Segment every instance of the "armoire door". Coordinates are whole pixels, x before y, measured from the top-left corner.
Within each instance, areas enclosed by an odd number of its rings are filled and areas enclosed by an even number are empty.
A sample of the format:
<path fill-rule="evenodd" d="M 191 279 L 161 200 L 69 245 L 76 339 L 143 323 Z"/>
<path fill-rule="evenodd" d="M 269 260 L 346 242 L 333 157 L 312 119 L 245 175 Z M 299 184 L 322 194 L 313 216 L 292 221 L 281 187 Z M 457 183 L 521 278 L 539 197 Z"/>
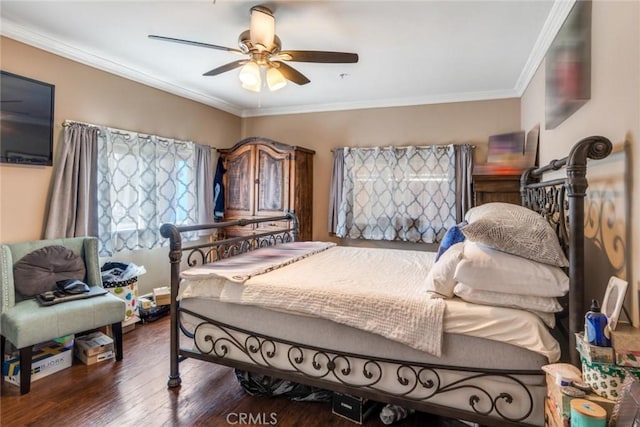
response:
<path fill-rule="evenodd" d="M 255 195 L 254 188 L 255 176 L 254 147 L 250 145 L 246 145 L 233 152 L 226 155 L 225 160 L 226 173 L 225 176 L 225 218 L 247 218 L 254 215 L 255 203 L 254 205 Z"/>
<path fill-rule="evenodd" d="M 291 209 L 289 192 L 290 186 L 289 182 L 290 178 L 290 153 L 281 153 L 266 145 L 256 145 L 256 155 L 255 208 L 254 215 L 263 217 L 268 216 L 281 216 L 284 210 Z"/>

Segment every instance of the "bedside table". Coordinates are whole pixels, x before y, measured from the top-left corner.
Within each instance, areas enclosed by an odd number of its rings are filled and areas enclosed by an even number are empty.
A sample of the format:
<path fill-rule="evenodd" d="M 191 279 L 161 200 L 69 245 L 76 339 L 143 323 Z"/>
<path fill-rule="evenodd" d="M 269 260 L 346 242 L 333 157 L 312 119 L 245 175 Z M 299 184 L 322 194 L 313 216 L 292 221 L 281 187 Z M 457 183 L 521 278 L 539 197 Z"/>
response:
<path fill-rule="evenodd" d="M 504 202 L 521 205 L 520 182 L 520 174 L 514 175 L 478 174 L 473 174 L 474 207 L 476 206 L 491 202 Z"/>

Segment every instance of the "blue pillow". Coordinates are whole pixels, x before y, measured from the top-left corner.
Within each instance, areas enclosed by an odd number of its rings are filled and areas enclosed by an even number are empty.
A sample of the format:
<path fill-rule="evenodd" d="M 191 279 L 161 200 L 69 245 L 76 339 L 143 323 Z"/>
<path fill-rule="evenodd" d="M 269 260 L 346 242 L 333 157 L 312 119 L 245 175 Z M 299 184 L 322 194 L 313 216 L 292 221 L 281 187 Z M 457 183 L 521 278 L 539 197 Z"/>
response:
<path fill-rule="evenodd" d="M 439 246 L 435 260 L 436 262 L 440 258 L 442 254 L 452 246 L 457 243 L 465 241 L 465 236 L 462 232 L 460 228 L 467 224 L 466 220 L 460 223 L 449 228 L 445 234 Z"/>

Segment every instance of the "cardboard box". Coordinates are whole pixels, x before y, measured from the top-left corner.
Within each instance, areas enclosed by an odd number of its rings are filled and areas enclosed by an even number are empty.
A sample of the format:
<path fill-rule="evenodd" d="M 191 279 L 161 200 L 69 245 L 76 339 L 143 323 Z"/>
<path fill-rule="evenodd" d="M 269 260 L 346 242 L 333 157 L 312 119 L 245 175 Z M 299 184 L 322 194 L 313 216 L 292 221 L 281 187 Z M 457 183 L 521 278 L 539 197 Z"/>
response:
<path fill-rule="evenodd" d="M 545 427 L 570 427 L 570 418 L 561 416 L 562 410 L 556 405 L 554 401 L 550 396 L 545 396 Z"/>
<path fill-rule="evenodd" d="M 372 401 L 359 397 L 341 393 L 333 393 L 332 406 L 332 412 L 337 415 L 361 425 L 367 417 L 371 414 L 377 405 L 377 402 Z"/>
<path fill-rule="evenodd" d="M 614 350 L 612 347 L 602 347 L 589 344 L 584 339 L 584 334 L 582 333 L 576 333 L 576 348 L 583 358 L 587 360 L 588 363 L 602 363 L 611 364 L 615 363 Z"/>
<path fill-rule="evenodd" d="M 640 329 L 634 327 L 628 324 L 618 323 L 616 329 L 611 332 L 612 346 L 616 348 L 625 349 L 635 351 L 640 351 Z"/>
<path fill-rule="evenodd" d="M 115 358 L 115 353 L 112 349 L 108 351 L 104 352 L 91 356 L 86 356 L 80 353 L 75 353 L 76 357 L 80 360 L 87 365 L 92 365 L 99 362 L 106 360 L 113 359 Z"/>
<path fill-rule="evenodd" d="M 156 306 L 170 305 L 171 301 L 171 292 L 169 287 L 161 287 L 159 288 L 154 288 L 153 291 L 154 299 Z"/>
<path fill-rule="evenodd" d="M 35 347 L 32 358 L 31 377 L 32 382 L 72 366 L 73 358 L 73 334 L 70 339 L 67 337 L 60 338 L 61 342 L 52 341 Z M 3 362 L 2 373 L 6 381 L 15 385 L 20 385 L 20 365 L 19 356 L 14 356 Z"/>
<path fill-rule="evenodd" d="M 136 315 L 134 315 L 134 316 L 122 322 L 122 333 L 125 334 L 135 330 L 136 323 L 140 322 L 141 318 Z"/>
<path fill-rule="evenodd" d="M 83 362 L 84 364 L 91 365 L 101 361 L 115 358 L 113 339 L 101 332 L 95 332 L 84 336 L 80 336 L 76 340 L 75 348 L 74 352 L 77 358 Z"/>
<path fill-rule="evenodd" d="M 616 364 L 621 366 L 640 367 L 640 329 L 635 328 L 631 325 L 619 323 L 616 328 L 611 334 L 612 341 L 612 345 L 614 348 Z"/>

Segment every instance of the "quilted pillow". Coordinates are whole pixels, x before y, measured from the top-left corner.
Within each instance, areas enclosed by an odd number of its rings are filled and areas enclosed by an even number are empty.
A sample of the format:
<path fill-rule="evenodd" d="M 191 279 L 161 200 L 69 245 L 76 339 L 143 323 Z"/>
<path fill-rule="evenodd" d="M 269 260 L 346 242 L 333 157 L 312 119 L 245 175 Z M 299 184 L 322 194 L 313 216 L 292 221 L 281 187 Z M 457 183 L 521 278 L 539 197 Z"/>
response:
<path fill-rule="evenodd" d="M 495 202 L 474 207 L 467 212 L 465 219 L 469 224 L 462 227 L 462 231 L 468 240 L 484 244 L 495 249 L 536 261 L 561 267 L 568 267 L 568 261 L 558 241 L 557 235 L 549 223 L 541 216 L 535 212 L 521 206 L 505 203 Z"/>
<path fill-rule="evenodd" d="M 464 244 L 461 242 L 453 245 L 434 263 L 428 274 L 426 279 L 427 283 L 427 292 L 438 298 L 449 298 L 453 297 L 453 290 L 455 285 L 454 274 L 458 263 L 462 254 Z"/>
<path fill-rule="evenodd" d="M 514 294 L 553 297 L 565 296 L 569 289 L 569 279 L 562 269 L 558 267 L 533 261 L 503 252 L 467 240 L 463 243 L 464 247 L 462 258 L 456 268 L 454 280 L 477 290 L 481 290 Z"/>
<path fill-rule="evenodd" d="M 44 292 L 56 289 L 56 282 L 62 280 L 75 279 L 84 280 L 86 274 L 86 270 L 84 262 L 82 258 L 71 250 L 63 246 L 55 246 L 48 246 L 35 250 L 22 257 L 14 266 L 14 285 L 17 292 L 26 297 L 32 297 Z"/>

